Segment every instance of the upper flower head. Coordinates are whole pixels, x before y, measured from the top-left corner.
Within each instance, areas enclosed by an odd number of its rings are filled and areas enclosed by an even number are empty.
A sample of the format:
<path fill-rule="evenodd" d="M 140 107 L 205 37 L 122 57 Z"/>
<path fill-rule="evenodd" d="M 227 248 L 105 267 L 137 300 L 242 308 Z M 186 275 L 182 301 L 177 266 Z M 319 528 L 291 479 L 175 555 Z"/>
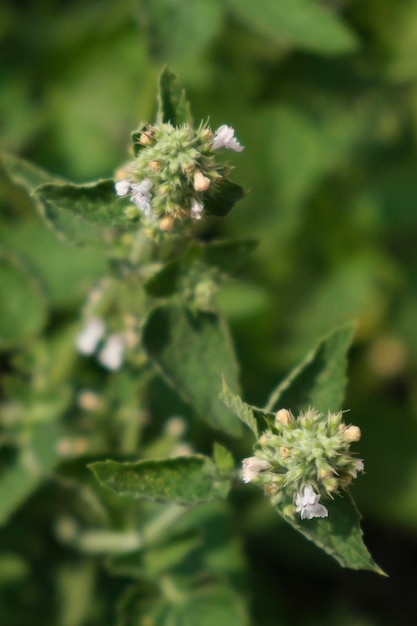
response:
<path fill-rule="evenodd" d="M 233 127 L 225 125 L 221 125 L 216 131 L 213 139 L 212 146 L 212 150 L 216 150 L 222 147 L 226 147 L 238 152 L 242 151 L 244 148 L 237 140 L 234 136 L 234 131 Z"/>
<path fill-rule="evenodd" d="M 128 196 L 133 205 L 125 209 L 126 218 L 136 219 L 140 211 L 162 230 L 171 230 L 175 220 L 198 219 L 202 217 L 203 207 L 217 204 L 220 196 L 223 192 L 227 195 L 227 177 L 230 167 L 219 159 L 215 151 L 222 146 L 238 151 L 244 148 L 235 140 L 233 127 L 222 125 L 215 134 L 204 122 L 196 130 L 188 123 L 175 126 L 168 122 L 143 125 L 133 134 L 135 157 L 116 173 L 115 192 L 120 197 Z M 231 199 L 226 201 L 227 206 L 232 205 L 235 201 Z M 146 225 L 152 233 L 152 224 Z"/>
<path fill-rule="evenodd" d="M 328 510 L 323 505 L 319 504 L 320 494 L 315 493 L 310 483 L 304 486 L 303 493 L 297 493 L 295 501 L 296 511 L 300 513 L 301 519 L 311 519 L 315 517 L 323 518 L 328 516 Z"/>

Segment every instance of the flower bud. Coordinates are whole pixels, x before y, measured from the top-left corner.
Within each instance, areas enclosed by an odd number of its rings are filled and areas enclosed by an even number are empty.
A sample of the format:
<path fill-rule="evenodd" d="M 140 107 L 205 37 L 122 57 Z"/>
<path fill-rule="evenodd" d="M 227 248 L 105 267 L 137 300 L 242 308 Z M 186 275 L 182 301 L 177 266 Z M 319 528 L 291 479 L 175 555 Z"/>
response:
<path fill-rule="evenodd" d="M 294 418 L 290 411 L 286 409 L 280 409 L 276 414 L 275 420 L 275 424 L 276 426 L 281 425 L 286 426 L 291 422 L 295 419 Z"/>
<path fill-rule="evenodd" d="M 165 231 L 172 231 L 174 226 L 174 221 L 172 217 L 168 215 L 166 215 L 160 220 L 159 224 L 160 230 Z"/>
<path fill-rule="evenodd" d="M 264 494 L 268 496 L 273 496 L 277 494 L 279 490 L 277 485 L 272 483 L 268 483 L 264 485 Z"/>
<path fill-rule="evenodd" d="M 152 142 L 152 135 L 151 131 L 146 131 L 142 133 L 139 140 L 139 143 L 143 145 L 150 145 Z"/>
<path fill-rule="evenodd" d="M 159 161 L 157 160 L 151 160 L 149 163 L 149 167 L 155 172 L 159 171 L 161 167 Z"/>
<path fill-rule="evenodd" d="M 194 175 L 193 179 L 193 183 L 194 189 L 198 192 L 207 190 L 210 184 L 210 179 L 205 176 L 199 171 L 197 171 Z"/>
<path fill-rule="evenodd" d="M 285 446 L 281 446 L 280 449 L 280 453 L 283 458 L 286 458 L 289 454 L 289 448 Z"/>
<path fill-rule="evenodd" d="M 360 441 L 361 433 L 360 428 L 354 425 L 349 425 L 343 432 L 343 439 L 348 443 Z"/>

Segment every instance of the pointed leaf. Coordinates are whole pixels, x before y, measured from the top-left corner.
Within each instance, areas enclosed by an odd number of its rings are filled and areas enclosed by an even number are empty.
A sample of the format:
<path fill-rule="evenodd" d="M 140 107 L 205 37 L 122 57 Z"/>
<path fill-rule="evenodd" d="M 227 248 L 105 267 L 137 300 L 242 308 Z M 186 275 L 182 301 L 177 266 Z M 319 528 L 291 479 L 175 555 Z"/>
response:
<path fill-rule="evenodd" d="M 192 124 L 192 119 L 189 104 L 186 98 L 185 90 L 180 85 L 178 77 L 165 66 L 160 77 L 159 84 L 157 123 L 170 123 L 174 126 L 178 126 L 187 123 Z"/>
<path fill-rule="evenodd" d="M 62 210 L 67 211 L 93 225 L 98 226 L 121 227 L 127 228 L 134 221 L 127 218 L 124 212 L 125 208 L 129 206 L 129 198 L 121 198 L 116 196 L 113 179 L 107 179 L 81 185 L 70 183 L 59 185 L 52 183 L 43 184 L 35 189 L 34 194 L 37 199 Z"/>
<path fill-rule="evenodd" d="M 220 400 L 222 400 L 229 410 L 235 414 L 240 420 L 250 428 L 258 439 L 258 429 L 256 420 L 252 409 L 249 405 L 242 401 L 238 395 L 232 393 L 223 376 L 223 383 L 222 390 L 219 396 Z"/>
<path fill-rule="evenodd" d="M 294 413 L 312 406 L 321 411 L 336 411 L 340 408 L 343 398 L 346 381 L 347 353 L 352 341 L 355 328 L 351 323 L 335 330 L 324 338 L 314 350 L 310 352 L 301 364 L 293 370 L 285 380 L 281 382 L 272 394 L 266 406 L 267 411 L 279 408 L 290 408 Z"/>
<path fill-rule="evenodd" d="M 245 196 L 245 193 L 242 187 L 232 182 L 225 178 L 221 178 L 219 182 L 210 186 L 208 190 L 204 194 L 203 202 L 204 206 L 204 214 L 219 217 L 225 217 L 232 209 L 236 202 Z"/>
<path fill-rule="evenodd" d="M 228 329 L 222 318 L 215 314 L 201 313 L 192 314 L 180 305 L 171 303 L 155 309 L 151 314 L 144 328 L 143 339 L 146 350 L 163 375 L 181 396 L 192 405 L 200 416 L 213 427 L 236 436 L 241 432 L 240 425 L 223 406 L 218 397 L 221 386 L 221 374 L 225 375 L 233 389 L 238 389 L 238 370 Z"/>
<path fill-rule="evenodd" d="M 307 538 L 339 562 L 342 567 L 369 570 L 384 575 L 383 571 L 372 558 L 362 539 L 363 534 L 360 525 L 360 516 L 352 499 L 346 492 L 342 497 L 336 496 L 334 500 L 325 500 L 324 502 L 329 513 L 328 518 L 314 518 L 310 520 L 301 520 L 296 513 L 293 517 L 286 512 L 289 508 L 290 502 L 285 502 L 278 505 L 277 510 L 287 522 Z"/>
<path fill-rule="evenodd" d="M 173 502 L 179 504 L 191 504 L 225 498 L 230 488 L 230 481 L 219 474 L 208 457 L 201 455 L 181 457 L 159 460 L 140 461 L 135 463 L 120 463 L 110 460 L 89 465 L 99 482 L 121 496 L 129 496 L 133 498 L 146 498 L 163 502 Z"/>
<path fill-rule="evenodd" d="M 75 216 L 57 206 L 53 203 L 47 201 L 43 196 L 35 196 L 34 201 L 36 208 L 49 227 L 53 229 L 60 237 L 76 244 L 83 244 L 98 240 L 99 233 L 97 229 L 90 224 L 80 220 Z M 6 170 L 11 180 L 24 189 L 30 196 L 36 188 L 46 183 L 65 184 L 64 180 L 54 176 L 42 169 L 22 159 L 9 155 L 4 155 L 3 162 Z"/>

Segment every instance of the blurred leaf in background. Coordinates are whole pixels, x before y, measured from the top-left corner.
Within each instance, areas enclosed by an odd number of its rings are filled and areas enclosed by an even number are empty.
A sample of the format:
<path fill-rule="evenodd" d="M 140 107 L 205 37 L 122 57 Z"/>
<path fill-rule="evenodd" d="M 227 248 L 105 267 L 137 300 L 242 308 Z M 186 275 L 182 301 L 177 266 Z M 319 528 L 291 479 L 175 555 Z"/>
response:
<path fill-rule="evenodd" d="M 151 619 L 158 624 L 248 624 L 247 596 L 254 623 L 271 626 L 276 624 L 374 626 L 414 623 L 417 543 L 417 252 L 416 241 L 417 1 L 375 0 L 159 0 L 117 1 L 3 0 L 0 7 L 0 85 L 1 151 L 36 163 L 41 169 L 84 184 L 96 177 L 109 178 L 126 158 L 130 131 L 155 112 L 155 84 L 164 63 L 181 76 L 196 120 L 210 118 L 210 125 L 232 124 L 245 148 L 233 178 L 250 191 L 224 222 L 212 216 L 199 227 L 201 240 L 256 238 L 260 244 L 216 295 L 221 314 L 228 320 L 240 365 L 243 398 L 257 406 L 325 331 L 355 318 L 358 328 L 350 360 L 348 393 L 343 405 L 363 431 L 360 449 L 367 471 L 352 491 L 362 513 L 366 543 L 391 579 L 343 571 L 285 525 L 255 490 L 235 484 L 227 510 L 210 502 L 171 521 L 175 542 L 166 544 L 157 536 L 157 523 L 169 525 L 163 504 L 145 503 L 134 509 L 94 484 L 85 465 L 98 459 L 82 458 L 85 433 L 93 425 L 97 433 L 92 445 L 103 455 L 102 432 L 114 444 L 128 421 L 118 399 L 123 393 L 132 415 L 146 423 L 145 445 L 155 436 L 161 449 L 170 445 L 163 426 L 176 411 L 191 421 L 189 436 L 198 451 L 211 455 L 207 422 L 197 423 L 188 405 L 160 379 L 149 386 L 147 411 L 137 405 L 137 371 L 130 377 L 102 378 L 100 393 L 120 422 L 109 434 L 107 413 L 79 384 L 98 385 L 100 371 L 70 351 L 84 298 L 105 270 L 105 245 L 86 245 L 91 233 L 82 228 L 83 246 L 60 240 L 24 194 L 2 172 L 0 182 L 0 362 L 2 367 L 0 461 L 5 523 L 0 530 L 0 613 L 7 626 L 31 626 L 40 620 L 50 626 L 144 625 Z M 155 534 L 136 561 L 115 577 L 101 567 L 103 552 L 92 550 L 108 527 L 130 540 L 132 528 L 155 528 Z M 166 378 L 181 377 L 167 345 L 150 345 Z M 173 570 L 176 586 L 169 602 L 161 603 L 154 582 Z M 250 438 L 227 438 L 236 462 L 249 453 Z M 36 463 L 43 431 L 53 440 L 55 453 Z M 81 461 L 64 463 L 67 447 L 78 446 Z M 138 580 L 144 561 L 152 562 L 154 578 Z M 132 527 L 121 529 L 122 507 L 129 511 Z M 76 358 L 76 376 L 64 385 L 65 375 Z M 65 432 L 54 432 L 48 421 L 63 423 Z M 104 519 L 100 497 L 109 507 L 111 520 Z M 188 588 L 190 570 L 201 577 Z M 164 303 L 161 310 L 167 315 L 177 305 Z M 56 364 L 61 353 L 69 355 L 60 369 Z M 227 352 L 229 336 L 220 345 Z"/>

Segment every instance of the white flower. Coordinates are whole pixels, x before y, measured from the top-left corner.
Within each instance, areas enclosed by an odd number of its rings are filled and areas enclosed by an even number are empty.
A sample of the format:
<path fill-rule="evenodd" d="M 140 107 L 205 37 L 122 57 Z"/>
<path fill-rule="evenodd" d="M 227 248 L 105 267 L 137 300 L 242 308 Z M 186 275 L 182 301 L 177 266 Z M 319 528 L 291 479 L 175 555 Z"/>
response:
<path fill-rule="evenodd" d="M 242 464 L 243 468 L 242 472 L 242 476 L 243 482 L 247 483 L 251 481 L 262 471 L 270 469 L 272 466 L 268 461 L 262 460 L 256 457 L 250 457 L 242 460 Z"/>
<path fill-rule="evenodd" d="M 190 203 L 191 217 L 197 220 L 201 219 L 201 214 L 203 211 L 204 207 L 202 203 L 193 198 Z"/>
<path fill-rule="evenodd" d="M 216 130 L 213 140 L 212 145 L 212 150 L 216 150 L 222 147 L 226 147 L 238 152 L 242 151 L 244 148 L 236 139 L 234 136 L 234 130 L 231 126 L 223 125 Z"/>
<path fill-rule="evenodd" d="M 97 317 L 90 317 L 86 322 L 83 328 L 76 338 L 76 347 L 79 352 L 84 355 L 90 355 L 94 353 L 105 331 L 105 324 L 101 318 Z"/>
<path fill-rule="evenodd" d="M 131 195 L 131 201 L 144 212 L 147 217 L 153 217 L 150 201 L 151 198 L 150 191 L 153 185 L 153 180 L 146 178 L 139 182 L 135 183 L 128 179 L 121 180 L 115 183 L 115 187 L 116 195 L 121 196 L 126 196 L 129 192 Z"/>
<path fill-rule="evenodd" d="M 152 217 L 152 211 L 150 203 L 151 196 L 150 191 L 153 185 L 153 180 L 146 178 L 138 183 L 133 183 L 130 185 L 131 191 L 131 199 L 134 204 L 144 212 L 147 217 Z"/>
<path fill-rule="evenodd" d="M 297 494 L 295 503 L 296 505 L 296 511 L 300 513 L 301 519 L 311 519 L 317 517 L 323 518 L 328 516 L 328 510 L 323 505 L 319 504 L 320 494 L 315 493 L 311 484 L 304 485 L 304 490 L 302 494 L 300 493 Z"/>
<path fill-rule="evenodd" d="M 119 370 L 122 365 L 126 346 L 124 337 L 119 333 L 112 333 L 107 339 L 103 347 L 98 356 L 98 361 L 107 369 L 113 371 Z"/>
<path fill-rule="evenodd" d="M 355 478 L 357 477 L 357 473 L 359 472 L 363 472 L 364 470 L 364 464 L 362 460 L 358 459 L 356 459 L 355 462 L 355 466 L 353 470 L 352 472 L 351 470 L 351 475 Z"/>
<path fill-rule="evenodd" d="M 119 196 L 123 196 L 127 195 L 130 191 L 131 187 L 131 183 L 129 180 L 125 179 L 126 180 L 121 180 L 116 182 L 115 185 L 116 194 Z"/>

